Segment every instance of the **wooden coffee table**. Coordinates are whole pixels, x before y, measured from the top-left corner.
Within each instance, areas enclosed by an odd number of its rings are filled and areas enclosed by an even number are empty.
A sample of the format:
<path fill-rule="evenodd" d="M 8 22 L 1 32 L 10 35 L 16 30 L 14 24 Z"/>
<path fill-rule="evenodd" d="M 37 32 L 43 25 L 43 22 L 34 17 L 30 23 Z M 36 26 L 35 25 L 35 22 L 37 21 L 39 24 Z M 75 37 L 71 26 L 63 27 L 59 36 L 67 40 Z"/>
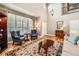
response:
<path fill-rule="evenodd" d="M 57 38 L 56 36 L 46 36 L 48 37 L 44 37 L 43 41 L 39 42 L 38 47 L 38 52 L 39 54 L 42 47 L 45 51 L 46 56 L 47 56 L 48 50 L 48 48 L 52 46 L 53 47 L 54 47 L 54 43 L 61 42 L 59 43 L 63 43 L 63 40 L 59 40 L 59 41 L 57 40 L 61 38 Z M 60 51 L 59 47 L 58 50 L 59 51 Z M 58 45 L 57 43 L 56 45 Z"/>
<path fill-rule="evenodd" d="M 53 40 L 47 39 L 45 40 L 40 42 L 38 46 L 38 52 L 39 54 L 42 47 L 45 51 L 46 56 L 47 56 L 48 48 L 52 46 L 53 46 L 54 42 Z"/>

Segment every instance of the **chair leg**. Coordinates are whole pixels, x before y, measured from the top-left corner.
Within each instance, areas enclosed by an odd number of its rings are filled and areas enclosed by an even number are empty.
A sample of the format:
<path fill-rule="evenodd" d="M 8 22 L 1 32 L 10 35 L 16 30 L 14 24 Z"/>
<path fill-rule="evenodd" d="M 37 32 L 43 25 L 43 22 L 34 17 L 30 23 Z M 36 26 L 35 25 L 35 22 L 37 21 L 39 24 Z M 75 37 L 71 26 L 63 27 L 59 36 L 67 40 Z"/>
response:
<path fill-rule="evenodd" d="M 33 40 L 33 37 L 31 35 L 31 40 Z"/>
<path fill-rule="evenodd" d="M 22 42 L 20 42 L 20 45 L 22 45 Z"/>

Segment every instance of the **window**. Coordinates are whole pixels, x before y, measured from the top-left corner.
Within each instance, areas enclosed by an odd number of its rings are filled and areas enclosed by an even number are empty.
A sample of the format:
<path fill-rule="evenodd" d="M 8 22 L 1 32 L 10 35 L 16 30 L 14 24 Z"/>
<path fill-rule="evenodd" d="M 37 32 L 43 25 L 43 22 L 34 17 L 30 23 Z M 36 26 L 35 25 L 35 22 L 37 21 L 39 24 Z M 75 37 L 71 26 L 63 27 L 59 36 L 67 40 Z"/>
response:
<path fill-rule="evenodd" d="M 19 30 L 25 32 L 30 32 L 33 27 L 33 23 L 32 19 L 20 16 L 9 13 L 8 14 L 8 31 L 15 31 Z"/>
<path fill-rule="evenodd" d="M 22 31 L 22 20 L 21 16 L 16 16 L 16 30 L 18 30 Z"/>
<path fill-rule="evenodd" d="M 8 24 L 7 23 L 8 27 L 8 30 L 11 30 L 9 31 L 14 30 L 15 30 L 15 15 L 14 14 L 10 14 L 9 12 L 8 17 L 8 22 L 7 20 Z"/>

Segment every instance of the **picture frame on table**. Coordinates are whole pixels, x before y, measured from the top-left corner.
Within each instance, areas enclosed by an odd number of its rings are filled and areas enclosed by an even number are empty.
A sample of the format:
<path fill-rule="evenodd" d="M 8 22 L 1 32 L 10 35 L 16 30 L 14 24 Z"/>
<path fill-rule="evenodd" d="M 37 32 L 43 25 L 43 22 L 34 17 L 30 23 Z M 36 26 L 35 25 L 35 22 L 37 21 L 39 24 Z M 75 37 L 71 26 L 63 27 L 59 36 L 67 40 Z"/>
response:
<path fill-rule="evenodd" d="M 56 22 L 57 24 L 57 29 L 61 29 L 62 26 L 63 28 L 63 23 L 65 22 L 61 21 L 58 21 Z"/>

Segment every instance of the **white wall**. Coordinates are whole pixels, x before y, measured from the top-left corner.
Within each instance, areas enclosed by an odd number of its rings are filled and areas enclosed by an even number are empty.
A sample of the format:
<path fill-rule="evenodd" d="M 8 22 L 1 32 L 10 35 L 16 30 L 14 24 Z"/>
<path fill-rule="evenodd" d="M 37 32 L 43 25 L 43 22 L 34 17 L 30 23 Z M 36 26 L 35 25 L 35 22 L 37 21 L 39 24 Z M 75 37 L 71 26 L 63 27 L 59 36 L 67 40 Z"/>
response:
<path fill-rule="evenodd" d="M 72 20 L 74 21 L 70 21 L 70 35 L 77 35 L 75 34 L 79 35 L 79 20 Z"/>
<path fill-rule="evenodd" d="M 45 16 L 46 14 L 42 15 L 41 15 L 39 19 L 38 18 L 40 25 L 40 31 L 42 36 L 46 34 L 47 34 L 47 22 Z"/>
<path fill-rule="evenodd" d="M 61 9 L 62 5 L 59 3 L 53 3 L 55 4 L 50 4 L 48 8 L 50 7 L 53 8 L 54 12 L 53 16 L 50 15 L 50 12 L 48 16 L 49 16 L 48 19 L 47 30 L 48 34 L 54 34 L 54 33 L 56 29 L 56 21 L 60 21 L 60 20 L 64 21 L 64 25 L 65 25 L 64 29 L 67 34 L 69 30 L 69 25 L 70 21 L 75 20 L 79 20 L 79 12 L 74 13 L 70 14 L 62 15 L 62 7 Z"/>
<path fill-rule="evenodd" d="M 41 14 L 39 19 L 40 21 L 39 20 L 40 24 L 41 28 L 40 26 L 41 30 L 40 29 L 41 33 L 42 37 L 43 36 L 47 34 L 47 7 L 44 3 L 44 7 L 42 8 L 41 10 L 42 14 L 41 12 Z M 44 11 L 42 12 L 42 10 L 43 8 Z"/>

